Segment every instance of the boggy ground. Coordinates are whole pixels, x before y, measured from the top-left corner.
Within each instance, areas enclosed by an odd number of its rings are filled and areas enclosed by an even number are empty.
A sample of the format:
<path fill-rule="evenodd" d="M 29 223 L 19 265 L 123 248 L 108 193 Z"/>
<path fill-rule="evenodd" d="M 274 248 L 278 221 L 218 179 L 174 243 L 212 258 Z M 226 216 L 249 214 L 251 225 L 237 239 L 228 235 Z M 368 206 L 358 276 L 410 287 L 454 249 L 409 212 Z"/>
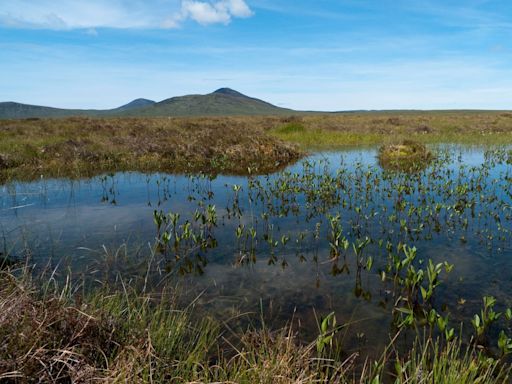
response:
<path fill-rule="evenodd" d="M 283 119 L 283 123 L 272 130 L 274 136 L 281 139 L 299 144 L 304 148 L 333 149 L 343 146 L 369 145 L 395 143 L 405 139 L 426 143 L 493 144 L 512 144 L 512 113 L 495 111 L 397 111 L 395 112 L 356 112 L 333 114 L 320 114 L 299 116 Z"/>
<path fill-rule="evenodd" d="M 180 118 L 84 118 L 0 120 L 0 179 L 30 179 L 42 175 L 56 177 L 82 177 L 108 171 L 132 170 L 136 171 L 195 172 L 244 174 L 270 172 L 278 169 L 300 158 L 304 152 L 316 149 L 332 149 L 344 146 L 385 144 L 406 138 L 425 143 L 512 144 L 512 113 L 500 111 L 453 111 L 431 112 L 397 111 L 393 112 L 355 112 L 331 114 L 300 114 L 293 116 L 267 116 Z"/>
<path fill-rule="evenodd" d="M 36 382 L 149 382 L 304 383 L 381 383 L 384 376 L 400 383 L 509 383 L 509 365 L 497 358 L 486 357 L 479 349 L 460 347 L 456 338 L 451 341 L 419 338 L 412 351 L 403 355 L 396 353 L 393 341 L 378 362 L 342 354 L 331 337 L 337 330 L 332 323 L 322 321 L 317 340 L 300 340 L 292 328 L 272 332 L 263 327 L 233 332 L 229 327 L 205 317 L 200 321 L 193 317 L 192 308 L 181 308 L 173 303 L 173 296 L 153 295 L 123 284 L 123 290 L 108 287 L 84 294 L 80 286 L 65 286 L 57 289 L 53 277 L 38 282 L 16 270 L 0 273 L 0 381 L 9 383 Z M 0 165 L 8 175 L 33 175 L 39 173 L 67 175 L 118 169 L 146 170 L 246 172 L 247 166 L 263 172 L 300 156 L 300 152 L 292 146 L 275 139 L 271 135 L 298 142 L 306 148 L 383 142 L 402 136 L 413 136 L 423 142 L 455 141 L 478 143 L 512 143 L 512 120 L 506 113 L 440 114 L 416 115 L 357 114 L 271 118 L 141 119 L 84 119 L 0 121 Z M 504 349 L 508 349 L 509 338 L 505 336 Z"/>
<path fill-rule="evenodd" d="M 252 124 L 250 119 L 205 118 L 177 119 L 110 119 L 68 118 L 61 119 L 0 120 L 0 175 L 4 178 L 28 179 L 42 175 L 56 177 L 70 177 L 89 176 L 100 172 L 125 170 L 144 171 L 231 173 L 235 174 L 264 173 L 278 169 L 301 157 L 297 148 L 265 133 L 261 124 Z"/>
<path fill-rule="evenodd" d="M 19 270 L 0 271 L 0 383 L 23 383 L 227 383 L 298 384 L 328 383 L 349 384 L 380 384 L 386 382 L 419 384 L 424 383 L 447 384 L 494 384 L 510 382 L 510 366 L 496 359 L 488 358 L 474 348 L 463 348 L 457 340 L 446 342 L 419 338 L 412 351 L 403 355 L 395 354 L 393 340 L 380 359 L 371 361 L 355 354 L 346 357 L 332 337 L 336 331 L 324 320 L 317 340 L 307 344 L 300 342 L 292 327 L 272 332 L 265 328 L 236 331 L 208 317 L 194 318 L 194 306 L 183 308 L 176 307 L 172 288 L 157 296 L 146 294 L 123 282 L 124 289 L 112 291 L 106 286 L 93 293 L 82 296 L 80 286 L 66 285 L 59 287 L 53 278 L 38 281 L 36 289 L 31 276 Z"/>

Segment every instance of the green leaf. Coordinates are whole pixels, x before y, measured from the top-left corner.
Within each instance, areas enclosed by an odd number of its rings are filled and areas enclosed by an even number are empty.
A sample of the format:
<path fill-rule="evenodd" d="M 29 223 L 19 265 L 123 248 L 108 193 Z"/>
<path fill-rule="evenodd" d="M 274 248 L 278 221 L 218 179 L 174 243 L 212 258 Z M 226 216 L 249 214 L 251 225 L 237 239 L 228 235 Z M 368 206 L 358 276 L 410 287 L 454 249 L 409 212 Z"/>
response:
<path fill-rule="evenodd" d="M 420 288 L 422 297 L 424 301 L 428 300 L 427 293 L 426 289 L 422 286 Z"/>
<path fill-rule="evenodd" d="M 475 314 L 472 320 L 472 323 L 476 329 L 480 328 L 480 324 L 481 324 L 480 318 L 478 314 Z"/>

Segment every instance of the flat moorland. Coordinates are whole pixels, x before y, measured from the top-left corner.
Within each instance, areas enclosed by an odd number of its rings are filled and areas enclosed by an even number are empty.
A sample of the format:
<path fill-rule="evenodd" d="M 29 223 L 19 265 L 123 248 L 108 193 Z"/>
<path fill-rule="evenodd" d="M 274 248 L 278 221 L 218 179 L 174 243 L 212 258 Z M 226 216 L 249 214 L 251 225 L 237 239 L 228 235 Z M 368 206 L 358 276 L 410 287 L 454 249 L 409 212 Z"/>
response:
<path fill-rule="evenodd" d="M 264 132 L 262 121 L 252 125 L 251 119 L 221 118 L 158 119 L 118 118 L 102 119 L 80 118 L 8 120 L 0 120 L 0 171 L 4 179 L 13 177 L 29 179 L 41 175 L 60 177 L 88 176 L 100 172 L 118 170 L 184 172 L 219 172 L 241 174 L 251 171 L 260 173 L 275 170 L 297 159 L 301 155 L 295 146 L 283 142 Z"/>
<path fill-rule="evenodd" d="M 60 276 L 52 264 L 45 273 L 30 269 L 29 249 L 25 268 L 20 257 L 4 245 L 0 253 L 0 383 L 46 382 L 155 383 L 411 383 L 457 384 L 510 382 L 512 347 L 510 332 L 512 311 L 488 295 L 478 302 L 477 314 L 469 309 L 470 297 L 461 297 L 449 287 L 441 292 L 457 303 L 457 311 L 449 312 L 443 301 L 435 301 L 434 290 L 454 266 L 447 261 L 435 264 L 426 252 L 417 256 L 415 245 L 407 246 L 401 241 L 432 241 L 438 234 L 450 231 L 448 253 L 458 250 L 451 244 L 460 239 L 462 249 L 509 244 L 507 177 L 488 188 L 489 166 L 464 168 L 456 175 L 421 144 L 433 143 L 512 144 L 512 113 L 503 112 L 372 112 L 261 117 L 157 118 L 80 118 L 0 120 L 0 180 L 46 177 L 77 177 L 118 170 L 247 174 L 273 172 L 311 151 L 358 145 L 381 145 L 380 160 L 407 158 L 434 162 L 432 172 L 413 178 L 406 172 L 380 174 L 374 167 L 315 174 L 311 163 L 302 175 L 286 174 L 253 183 L 239 200 L 240 185 L 225 185 L 233 194 L 219 218 L 209 190 L 191 206 L 193 215 L 180 221 L 178 213 L 153 210 L 157 236 L 147 255 L 137 252 L 137 267 L 148 257 L 147 273 L 125 276 L 109 271 L 128 242 L 112 255 L 104 245 L 105 263 L 93 264 L 94 270 L 105 271 L 105 280 L 88 281 L 82 269 L 75 275 Z M 378 289 L 389 302 L 389 315 L 393 318 L 387 345 L 374 356 L 348 352 L 342 343 L 351 331 L 362 344 L 367 336 L 352 327 L 358 320 L 338 323 L 335 311 L 315 318 L 317 329 L 306 338 L 295 326 L 293 316 L 282 329 L 267 328 L 261 300 L 261 321 L 255 312 L 238 313 L 225 319 L 205 313 L 198 300 L 186 300 L 167 275 L 167 268 L 199 273 L 206 264 L 206 251 L 218 247 L 212 231 L 218 222 L 224 243 L 232 240 L 234 246 L 218 249 L 234 259 L 233 268 L 256 262 L 256 246 L 263 247 L 257 257 L 269 257 L 268 264 L 287 266 L 286 256 L 316 247 L 311 259 L 318 266 L 317 251 L 324 252 L 332 277 L 350 273 L 345 259 L 353 257 L 354 294 L 359 301 L 371 299 L 371 290 L 365 292 L 361 281 L 374 276 L 385 285 Z M 154 289 L 146 284 L 153 271 L 161 278 Z M 510 155 L 499 149 L 495 155 L 497 163 L 508 161 Z M 459 313 L 470 316 L 463 334 Z M 289 233 L 284 225 L 288 215 L 294 215 Z M 260 225 L 244 221 L 250 215 L 251 219 L 261 217 Z M 14 214 L 3 221 L 9 231 Z M 423 201 L 403 197 L 423 194 Z M 376 265 L 381 251 L 386 264 Z M 301 226 L 298 218 L 306 218 L 304 223 L 315 227 Z M 310 199 L 303 207 L 298 196 Z M 379 228 L 372 241 L 370 228 Z M 24 216 L 28 227 L 36 221 Z M 376 247 L 362 253 L 371 242 Z M 247 201 L 247 213 L 239 201 Z M 344 222 L 342 216 L 356 219 Z"/>
<path fill-rule="evenodd" d="M 418 112 L 398 111 L 396 112 L 360 112 L 332 114 L 320 114 L 296 116 L 283 120 L 283 124 L 277 126 L 271 131 L 274 136 L 281 139 L 299 144 L 304 148 L 330 149 L 342 146 L 384 144 L 405 139 L 412 139 L 419 142 L 428 143 L 494 144 L 503 144 L 512 143 L 512 113 L 493 111 L 442 111 Z"/>
<path fill-rule="evenodd" d="M 407 138 L 426 143 L 503 144 L 512 143 L 512 113 L 486 111 L 398 112 L 357 112 L 330 114 L 304 114 L 289 116 L 198 117 L 154 118 L 96 118 L 78 117 L 55 119 L 0 120 L 0 172 L 3 178 L 32 178 L 41 174 L 49 176 L 88 176 L 100 172 L 121 170 L 184 172 L 219 172 L 241 174 L 252 172 L 263 173 L 275 170 L 299 158 L 302 152 L 318 149 L 333 149 L 345 146 L 384 144 Z"/>

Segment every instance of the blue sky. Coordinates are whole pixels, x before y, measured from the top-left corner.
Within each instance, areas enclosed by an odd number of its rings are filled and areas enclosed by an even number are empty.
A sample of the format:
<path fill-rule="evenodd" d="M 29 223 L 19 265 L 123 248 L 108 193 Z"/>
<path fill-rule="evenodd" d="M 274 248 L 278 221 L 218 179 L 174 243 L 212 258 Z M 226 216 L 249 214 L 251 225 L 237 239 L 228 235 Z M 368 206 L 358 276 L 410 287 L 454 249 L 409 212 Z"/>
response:
<path fill-rule="evenodd" d="M 483 108 L 488 109 L 512 109 L 512 0 L 502 0 L 197 0 L 0 0 L 0 100 L 61 107 L 112 108 L 139 97 L 157 100 L 190 93 L 207 93 L 225 86 L 284 107 L 310 110 Z"/>

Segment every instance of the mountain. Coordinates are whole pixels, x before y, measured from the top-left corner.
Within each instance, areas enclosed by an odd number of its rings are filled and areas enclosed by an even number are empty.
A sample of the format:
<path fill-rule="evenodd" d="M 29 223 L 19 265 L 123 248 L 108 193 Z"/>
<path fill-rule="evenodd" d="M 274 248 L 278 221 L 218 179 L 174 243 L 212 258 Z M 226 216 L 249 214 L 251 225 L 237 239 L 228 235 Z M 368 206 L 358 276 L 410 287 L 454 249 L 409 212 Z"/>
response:
<path fill-rule="evenodd" d="M 7 119 L 12 119 L 44 117 L 54 117 L 77 116 L 87 115 L 89 111 L 81 110 L 62 109 L 40 106 L 23 104 L 14 102 L 0 102 L 0 118 Z"/>
<path fill-rule="evenodd" d="M 132 110 L 141 108 L 156 104 L 156 102 L 154 101 L 142 98 L 141 98 L 134 100 L 129 103 L 115 109 L 111 110 L 109 110 L 109 112 L 120 111 L 118 112 Z"/>
<path fill-rule="evenodd" d="M 289 114 L 295 111 L 278 107 L 262 100 L 250 97 L 229 88 L 221 88 L 212 93 L 204 95 L 189 95 L 170 98 L 159 102 L 145 99 L 137 99 L 120 107 L 108 110 L 97 110 L 63 109 L 10 102 L 0 103 L 0 119 L 40 118 L 47 117 L 90 116 L 109 116 L 156 117 L 179 116 L 215 116 L 238 115 L 270 115 Z"/>
<path fill-rule="evenodd" d="M 141 109 L 129 111 L 126 115 L 135 116 L 208 116 L 243 115 L 265 115 L 288 114 L 294 111 L 275 106 L 262 100 L 250 97 L 228 88 L 221 88 L 212 93 L 205 95 L 190 95 L 170 98 Z"/>

